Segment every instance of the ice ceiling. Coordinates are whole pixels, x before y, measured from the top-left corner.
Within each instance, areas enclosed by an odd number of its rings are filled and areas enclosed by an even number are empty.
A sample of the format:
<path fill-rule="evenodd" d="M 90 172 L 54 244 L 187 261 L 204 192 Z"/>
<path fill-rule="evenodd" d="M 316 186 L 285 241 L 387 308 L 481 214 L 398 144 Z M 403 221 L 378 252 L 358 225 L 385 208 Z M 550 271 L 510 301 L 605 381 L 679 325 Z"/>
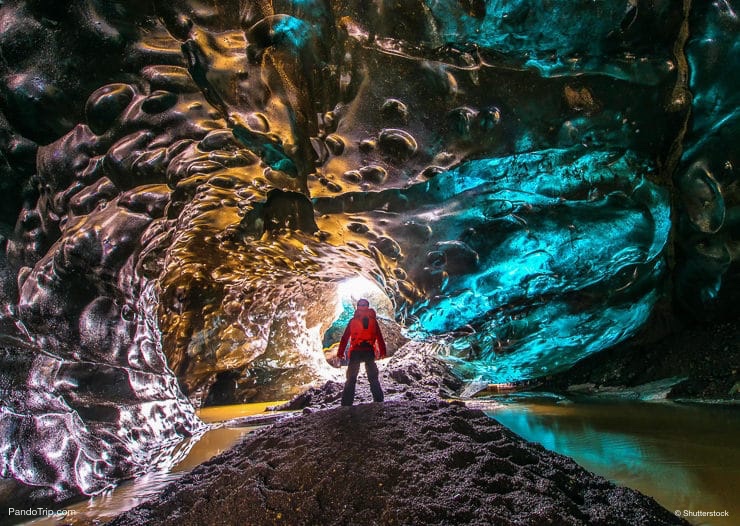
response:
<path fill-rule="evenodd" d="M 411 337 L 444 341 L 449 362 L 464 378 L 505 381 L 542 376 L 619 342 L 677 309 L 697 315 L 719 309 L 740 255 L 740 189 L 738 185 L 738 22 L 735 1 L 620 0 L 580 1 L 529 0 L 289 1 L 9 1 L 0 3 L 0 194 L 3 249 L 0 259 L 0 390 L 0 494 L 22 491 L 34 498 L 93 492 L 158 460 L 158 447 L 199 429 L 190 400 L 203 401 L 217 389 L 243 401 L 281 398 L 333 373 L 322 352 L 323 341 L 352 294 L 345 283 L 371 282 L 387 316 Z"/>

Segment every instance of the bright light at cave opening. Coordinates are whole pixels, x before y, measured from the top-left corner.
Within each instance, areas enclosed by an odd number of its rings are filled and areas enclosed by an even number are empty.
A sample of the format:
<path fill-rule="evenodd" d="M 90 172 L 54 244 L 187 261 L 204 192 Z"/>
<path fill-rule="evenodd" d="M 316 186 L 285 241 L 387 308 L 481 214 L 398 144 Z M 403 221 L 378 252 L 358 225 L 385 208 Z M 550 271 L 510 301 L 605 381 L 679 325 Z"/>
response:
<path fill-rule="evenodd" d="M 338 318 L 348 309 L 353 309 L 359 299 L 364 298 L 369 300 L 371 307 L 375 308 L 378 313 L 387 309 L 390 304 L 389 299 L 375 282 L 363 276 L 358 276 L 340 282 L 337 289 L 338 301 L 335 317 Z"/>

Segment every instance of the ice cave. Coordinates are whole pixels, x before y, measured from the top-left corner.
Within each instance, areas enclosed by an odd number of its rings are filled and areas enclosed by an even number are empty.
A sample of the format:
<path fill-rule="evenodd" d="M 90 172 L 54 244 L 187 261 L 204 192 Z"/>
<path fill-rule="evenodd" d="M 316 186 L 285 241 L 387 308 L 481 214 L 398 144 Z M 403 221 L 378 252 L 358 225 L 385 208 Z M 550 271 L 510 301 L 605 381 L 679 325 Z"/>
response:
<path fill-rule="evenodd" d="M 598 502 L 552 493 L 576 491 L 547 470 L 584 480 L 566 460 L 546 460 L 529 444 L 501 459 L 479 444 L 508 438 L 510 431 L 485 431 L 495 420 L 477 414 L 475 396 L 495 390 L 569 392 L 649 384 L 669 398 L 700 399 L 709 412 L 721 406 L 739 442 L 740 149 L 740 1 L 719 0 L 4 0 L 0 10 L 0 524 L 28 521 L 5 510 L 55 506 L 111 491 L 122 482 L 176 462 L 178 446 L 210 429 L 199 411 L 212 406 L 265 403 L 322 394 L 328 405 L 263 431 L 290 450 L 297 432 L 353 437 L 328 393 L 344 380 L 334 350 L 359 298 L 370 298 L 392 355 L 381 368 L 390 388 L 385 407 L 353 407 L 366 435 L 387 436 L 370 424 L 384 420 L 410 434 L 435 427 L 428 409 L 462 436 L 439 466 L 476 471 L 480 484 L 438 508 L 428 502 L 383 500 L 352 510 L 309 500 L 279 512 L 266 495 L 250 517 L 228 507 L 201 508 L 199 522 L 168 512 L 172 524 L 331 524 L 683 524 L 701 519 L 595 483 L 583 492 L 608 492 Z M 552 423 L 522 424 L 517 414 L 500 413 L 501 423 L 530 429 L 529 440 L 555 444 Z M 517 498 L 496 489 L 496 476 L 516 477 L 528 468 L 548 483 L 522 482 Z M 117 524 L 168 524 L 154 511 L 117 519 Z M 269 460 L 272 442 L 257 434 L 249 453 Z M 407 457 L 429 471 L 429 438 Z M 252 466 L 244 481 L 274 477 Z M 531 495 L 539 491 L 552 500 L 531 508 Z M 723 453 L 740 460 L 736 444 Z M 369 477 L 396 472 L 391 464 Z"/>

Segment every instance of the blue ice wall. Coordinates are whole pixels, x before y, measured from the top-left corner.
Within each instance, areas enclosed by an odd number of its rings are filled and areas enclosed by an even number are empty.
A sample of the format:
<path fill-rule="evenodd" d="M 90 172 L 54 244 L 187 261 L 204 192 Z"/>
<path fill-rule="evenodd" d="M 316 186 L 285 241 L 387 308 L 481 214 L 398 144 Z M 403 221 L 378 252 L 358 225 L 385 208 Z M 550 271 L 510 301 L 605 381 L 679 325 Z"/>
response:
<path fill-rule="evenodd" d="M 592 354 L 623 342 L 643 329 L 658 305 L 669 309 L 674 297 L 695 298 L 715 292 L 731 258 L 722 251 L 720 261 L 697 265 L 673 248 L 684 227 L 676 223 L 677 185 L 700 222 L 717 223 L 722 212 L 703 210 L 702 196 L 713 191 L 697 164 L 687 181 L 675 178 L 686 134 L 690 133 L 691 87 L 705 83 L 710 93 L 720 92 L 726 99 L 732 81 L 715 86 L 716 70 L 700 82 L 689 66 L 707 60 L 684 53 L 686 43 L 701 49 L 703 40 L 690 40 L 691 26 L 703 27 L 705 15 L 690 16 L 689 3 L 673 1 L 431 0 L 403 3 L 381 0 L 343 18 L 357 44 L 344 78 L 362 74 L 361 80 L 346 81 L 348 103 L 334 132 L 344 147 L 321 168 L 325 186 L 313 200 L 319 216 L 341 213 L 348 226 L 342 235 L 368 250 L 385 271 L 384 285 L 396 301 L 398 316 L 413 337 L 438 336 L 449 342 L 447 358 L 464 378 L 506 383 L 557 372 Z M 390 126 L 405 140 L 402 162 L 381 137 Z M 723 31 L 735 22 L 709 22 L 712 38 L 732 39 Z M 696 121 L 703 130 L 717 128 L 714 117 Z M 685 285 L 676 286 L 675 268 L 685 268 Z M 692 100 L 708 109 L 712 104 L 699 94 Z M 723 11 L 715 5 L 698 11 Z M 338 223 L 327 218 L 327 230 Z"/>
<path fill-rule="evenodd" d="M 676 296 L 683 306 L 698 317 L 706 318 L 733 315 L 725 311 L 738 295 L 740 248 L 740 149 L 738 141 L 740 134 L 740 77 L 738 73 L 740 65 L 740 6 L 737 1 L 723 0 L 714 2 L 695 2 L 692 9 L 691 23 L 692 33 L 685 49 L 690 71 L 689 84 L 693 96 L 691 121 L 687 132 L 681 164 L 675 176 L 675 185 L 679 192 L 677 250 L 679 257 L 676 275 Z M 720 302 L 723 291 L 726 298 Z"/>
<path fill-rule="evenodd" d="M 461 2 L 457 0 L 427 0 L 426 4 L 436 22 L 437 37 L 441 43 L 463 43 L 478 46 L 485 62 L 493 65 L 537 69 L 545 78 L 578 73 L 605 74 L 612 77 L 647 84 L 656 84 L 661 76 L 661 71 L 671 66 L 665 61 L 675 37 L 671 32 L 672 22 L 681 15 L 675 0 L 660 0 L 649 3 L 634 1 L 563 1 L 541 0 L 497 0 L 482 2 Z"/>
<path fill-rule="evenodd" d="M 685 115 L 687 108 L 671 94 L 680 86 L 680 27 L 685 13 L 677 2 L 555 2 L 544 0 L 470 2 L 431 0 L 424 2 L 433 20 L 426 45 L 457 49 L 485 73 L 487 82 L 506 82 L 504 71 L 534 72 L 533 85 L 576 91 L 587 85 L 589 97 L 601 89 L 603 100 L 576 111 L 564 108 L 561 120 L 549 115 L 547 100 L 512 103 L 518 95 L 496 89 L 499 100 L 478 99 L 503 108 L 516 104 L 517 123 L 508 122 L 506 109 L 501 119 L 508 145 L 481 146 L 474 155 L 426 182 L 401 191 L 403 198 L 417 208 L 404 216 L 407 222 L 428 227 L 433 240 L 406 250 L 407 265 L 406 270 L 427 296 L 409 307 L 409 333 L 420 336 L 430 333 L 445 336 L 450 343 L 448 359 L 464 378 L 505 382 L 537 377 L 563 369 L 589 355 L 624 341 L 644 326 L 657 302 L 668 297 L 670 285 L 671 198 L 667 163 L 669 136 L 680 137 L 675 115 Z M 551 118 L 557 123 L 549 132 L 541 123 Z M 451 125 L 469 126 L 465 118 Z"/>
<path fill-rule="evenodd" d="M 439 199 L 416 216 L 436 231 L 456 240 L 440 243 L 440 269 L 447 275 L 436 293 L 413 309 L 412 333 L 452 334 L 450 359 L 465 377 L 478 377 L 498 383 L 545 375 L 625 339 L 644 324 L 662 290 L 666 270 L 664 254 L 671 228 L 669 192 L 648 180 L 652 167 L 629 153 L 576 149 L 543 151 L 502 158 L 473 160 L 440 175 L 417 192 Z M 463 272 L 455 270 L 455 253 L 464 250 L 476 255 L 474 263 Z M 422 197 L 410 193 L 408 198 L 417 202 Z"/>

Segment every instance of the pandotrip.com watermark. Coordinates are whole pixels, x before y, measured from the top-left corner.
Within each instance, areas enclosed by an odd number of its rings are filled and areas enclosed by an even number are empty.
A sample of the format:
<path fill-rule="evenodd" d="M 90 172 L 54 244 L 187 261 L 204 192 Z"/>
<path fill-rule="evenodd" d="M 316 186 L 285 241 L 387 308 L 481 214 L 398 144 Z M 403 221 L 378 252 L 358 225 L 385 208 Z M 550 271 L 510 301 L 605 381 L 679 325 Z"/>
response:
<path fill-rule="evenodd" d="M 680 510 L 678 509 L 673 512 L 678 517 L 688 518 L 707 517 L 729 517 L 729 512 L 726 510 L 719 511 L 717 510 L 708 511 L 700 510 Z"/>
<path fill-rule="evenodd" d="M 25 517 L 32 518 L 53 517 L 57 518 L 72 517 L 77 513 L 75 510 L 68 510 L 64 509 L 60 510 L 52 510 L 44 508 L 33 508 L 19 509 L 10 507 L 12 508 L 8 508 L 8 515 L 11 517 Z"/>

